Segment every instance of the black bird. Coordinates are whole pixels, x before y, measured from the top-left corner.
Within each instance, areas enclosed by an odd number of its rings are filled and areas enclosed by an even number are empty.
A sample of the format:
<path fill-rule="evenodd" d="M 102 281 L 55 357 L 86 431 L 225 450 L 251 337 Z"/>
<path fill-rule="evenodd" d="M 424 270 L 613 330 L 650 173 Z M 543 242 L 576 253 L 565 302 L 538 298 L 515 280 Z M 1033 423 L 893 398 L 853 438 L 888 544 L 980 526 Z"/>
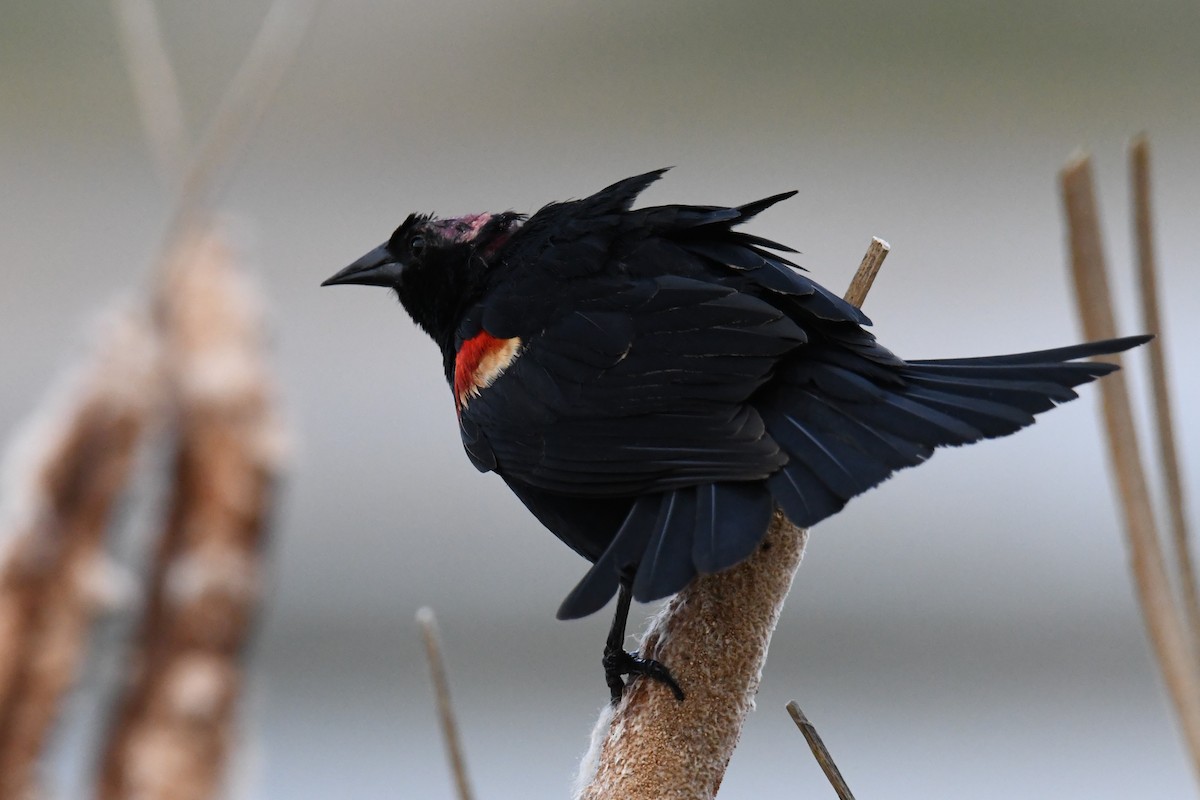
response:
<path fill-rule="evenodd" d="M 906 361 L 876 342 L 866 315 L 803 274 L 780 253 L 795 250 L 733 228 L 796 193 L 791 191 L 737 207 L 670 205 L 631 210 L 636 197 L 665 170 L 625 179 L 581 200 L 551 204 L 529 217 L 511 212 L 444 218 L 413 214 L 381 245 L 323 283 L 387 286 L 440 348 L 466 452 L 478 470 L 497 472 L 539 521 L 593 565 L 558 609 L 559 619 L 584 617 L 620 595 L 603 660 L 614 703 L 624 688 L 623 675 L 647 674 L 684 696 L 666 668 L 622 649 L 630 598 L 646 603 L 676 593 L 698 574 L 719 572 L 747 559 L 762 539 L 776 505 L 799 527 L 813 526 L 898 470 L 925 461 L 937 447 L 1008 435 L 1034 422 L 1034 415 L 1077 396 L 1071 388 L 1117 369 L 1117 365 L 1077 359 L 1127 350 L 1151 337 L 1129 337 L 1031 353 L 980 358 Z"/>

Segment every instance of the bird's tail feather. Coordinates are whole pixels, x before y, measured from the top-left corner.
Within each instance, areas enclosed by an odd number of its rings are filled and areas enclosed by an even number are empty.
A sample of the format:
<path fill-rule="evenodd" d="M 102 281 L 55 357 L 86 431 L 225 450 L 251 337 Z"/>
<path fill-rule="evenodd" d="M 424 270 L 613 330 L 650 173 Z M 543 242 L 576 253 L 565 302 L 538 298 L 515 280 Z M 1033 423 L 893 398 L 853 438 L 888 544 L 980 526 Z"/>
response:
<path fill-rule="evenodd" d="M 579 618 L 601 609 L 616 592 L 621 579 L 632 579 L 633 597 L 640 602 L 651 602 L 679 592 L 698 573 L 713 573 L 730 567 L 748 557 L 764 536 L 774 507 L 771 496 L 763 482 L 741 483 L 719 483 L 696 486 L 640 497 L 609 546 L 562 604 L 557 614 L 560 619 Z"/>
<path fill-rule="evenodd" d="M 795 524 L 808 527 L 840 510 L 849 499 L 880 483 L 896 470 L 925 461 L 936 447 L 961 444 L 1008 435 L 1034 422 L 1034 415 L 1077 397 L 1073 388 L 1117 369 L 1115 364 L 1075 359 L 1120 352 L 1148 341 L 1148 336 L 1136 336 L 1028 353 L 978 358 L 910 361 L 898 369 L 899 382 L 885 385 L 866 379 L 843 366 L 811 359 L 790 371 L 785 382 L 758 407 L 769 434 L 789 453 L 790 462 L 767 481 L 776 500 Z"/>
<path fill-rule="evenodd" d="M 765 481 L 713 483 L 638 497 L 608 546 L 557 611 L 560 619 L 580 618 L 599 610 L 615 595 L 621 580 L 632 580 L 634 599 L 648 603 L 680 591 L 695 575 L 718 572 L 745 560 L 764 537 L 775 503 L 797 526 L 808 527 L 840 510 L 849 499 L 870 489 L 898 470 L 925 461 L 936 447 L 963 444 L 1006 435 L 1034 423 L 1034 415 L 1077 397 L 1073 388 L 1119 368 L 1115 364 L 1074 359 L 1120 352 L 1149 340 L 1141 335 L 1037 352 L 979 358 L 903 362 L 891 383 L 865 377 L 840 360 L 805 359 L 782 369 L 777 387 L 754 403 L 771 437 L 789 454 L 789 463 Z"/>

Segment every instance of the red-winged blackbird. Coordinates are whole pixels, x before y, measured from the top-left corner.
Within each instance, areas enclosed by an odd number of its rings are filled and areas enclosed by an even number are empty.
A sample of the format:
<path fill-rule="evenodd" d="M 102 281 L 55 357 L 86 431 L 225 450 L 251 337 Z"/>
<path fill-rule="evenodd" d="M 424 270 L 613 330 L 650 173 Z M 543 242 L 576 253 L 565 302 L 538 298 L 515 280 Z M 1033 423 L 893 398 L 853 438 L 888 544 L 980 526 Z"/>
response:
<path fill-rule="evenodd" d="M 649 674 L 683 695 L 665 668 L 622 649 L 630 596 L 645 603 L 676 593 L 699 573 L 715 573 L 745 560 L 762 540 L 776 504 L 796 526 L 811 527 L 899 469 L 925 461 L 936 447 L 1007 435 L 1034 422 L 1034 415 L 1077 396 L 1071 388 L 1114 370 L 1116 365 L 1074 359 L 1123 351 L 1150 338 L 1130 337 L 1032 353 L 982 358 L 905 361 L 874 341 L 866 315 L 807 277 L 778 253 L 791 248 L 733 229 L 795 191 L 736 207 L 671 205 L 630 210 L 637 194 L 662 175 L 661 169 L 619 182 L 586 199 L 548 205 L 530 217 L 510 212 L 443 219 L 413 214 L 381 245 L 323 283 L 392 287 L 410 315 L 440 346 L 466 452 L 478 470 L 497 472 L 540 522 L 594 565 L 561 605 L 558 618 L 577 618 L 599 610 L 619 591 L 617 611 L 605 650 L 605 672 L 614 702 L 623 690 L 622 674 Z"/>

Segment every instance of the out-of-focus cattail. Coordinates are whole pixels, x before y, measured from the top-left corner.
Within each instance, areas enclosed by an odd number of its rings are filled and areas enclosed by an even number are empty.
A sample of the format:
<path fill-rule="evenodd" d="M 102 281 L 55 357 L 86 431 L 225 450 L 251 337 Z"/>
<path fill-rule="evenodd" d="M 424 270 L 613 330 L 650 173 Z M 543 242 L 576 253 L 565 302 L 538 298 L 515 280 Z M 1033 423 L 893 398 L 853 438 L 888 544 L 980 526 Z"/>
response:
<path fill-rule="evenodd" d="M 65 692 L 71 685 L 82 660 L 90 622 L 106 589 L 96 580 L 105 574 L 104 537 L 112 511 L 128 480 L 140 436 L 161 399 L 157 351 L 146 312 L 126 307 L 106 319 L 91 359 L 70 378 L 27 429 L 8 459 L 4 490 L 3 555 L 0 559 L 0 796 L 11 799 L 38 796 L 37 763 Z"/>
<path fill-rule="evenodd" d="M 263 583 L 263 549 L 284 446 L 274 387 L 266 368 L 260 301 L 222 237 L 210 228 L 182 238 L 163 274 L 157 309 L 165 341 L 167 370 L 177 433 L 169 511 L 153 562 L 145 613 L 134 645 L 128 685 L 114 716 L 102 765 L 98 793 L 100 798 L 209 798 L 218 790 L 231 738 L 235 703 L 243 678 L 240 654 L 250 635 Z"/>

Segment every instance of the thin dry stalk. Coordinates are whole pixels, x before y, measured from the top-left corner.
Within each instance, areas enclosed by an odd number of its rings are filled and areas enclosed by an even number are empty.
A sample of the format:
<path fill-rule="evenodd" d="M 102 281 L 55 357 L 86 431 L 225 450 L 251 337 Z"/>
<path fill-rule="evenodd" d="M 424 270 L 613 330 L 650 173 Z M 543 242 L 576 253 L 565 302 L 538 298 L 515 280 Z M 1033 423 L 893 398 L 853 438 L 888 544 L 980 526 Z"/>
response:
<path fill-rule="evenodd" d="M 659 800 L 711 798 L 716 795 L 758 689 L 770 641 L 805 549 L 808 531 L 794 526 L 777 510 L 761 547 L 745 562 L 720 574 L 699 576 L 669 601 L 648 625 L 638 650 L 644 656 L 666 663 L 688 695 L 680 704 L 666 687 L 653 681 L 632 680 L 616 709 L 606 706 L 593 731 L 590 749 L 580 768 L 575 795 L 579 800 Z M 875 238 L 860 270 L 865 279 L 856 282 L 854 302 L 860 304 L 888 247 Z"/>
<path fill-rule="evenodd" d="M 65 694 L 71 685 L 84 657 L 88 631 L 105 587 L 96 585 L 103 572 L 103 539 L 115 505 L 127 482 L 140 436 L 157 405 L 159 394 L 155 348 L 146 314 L 126 309 L 109 321 L 91 361 L 63 389 L 26 433 L 22 454 L 13 459 L 5 489 L 6 516 L 5 549 L 0 568 L 0 798 L 38 797 L 38 761 Z"/>
<path fill-rule="evenodd" d="M 449 684 L 441 649 L 440 639 L 436 618 L 431 608 L 423 607 L 417 613 L 416 618 L 421 629 L 438 709 L 439 721 L 459 800 L 471 800 L 473 796 L 468 779 L 465 762 L 449 689 Z"/>
<path fill-rule="evenodd" d="M 165 186 L 174 188 L 181 177 L 189 144 L 186 132 L 178 82 L 170 63 L 164 44 L 154 0 L 113 0 L 113 11 L 117 21 L 117 30 L 145 135 L 160 179 Z"/>
<path fill-rule="evenodd" d="M 230 743 L 235 704 L 244 677 L 240 657 L 251 633 L 263 582 L 263 550 L 282 451 L 282 435 L 271 382 L 266 368 L 259 302 L 218 234 L 208 232 L 182 241 L 166 282 L 162 307 L 170 385 L 176 407 L 178 435 L 169 515 L 153 562 L 146 610 L 136 639 L 129 684 L 117 708 L 101 767 L 98 796 L 104 800 L 135 797 L 151 800 L 203 800 L 217 793 Z"/>
<path fill-rule="evenodd" d="M 1143 134 L 1134 139 L 1130 146 L 1130 168 L 1133 191 L 1133 210 L 1143 329 L 1156 334 L 1156 338 L 1147 345 L 1150 382 L 1152 387 L 1158 449 L 1170 517 L 1176 569 L 1196 661 L 1200 665 L 1200 598 L 1191 551 L 1184 490 L 1176 444 L 1164 349 L 1164 332 L 1160 309 L 1150 192 L 1149 142 Z"/>
<path fill-rule="evenodd" d="M 181 183 L 180 197 L 168 227 L 167 252 L 191 231 L 206 224 L 211 205 L 230 174 L 297 54 L 321 0 L 274 0 L 267 12 L 251 48 L 225 92 L 190 161 Z"/>
<path fill-rule="evenodd" d="M 1195 771 L 1200 778 L 1200 681 L 1187 631 L 1173 595 L 1157 531 L 1138 444 L 1124 372 L 1108 375 L 1100 384 L 1109 450 L 1121 499 L 1135 585 L 1143 617 L 1170 696 L 1177 712 Z M 1068 222 L 1072 272 L 1085 334 L 1088 339 L 1111 338 L 1117 334 L 1103 251 L 1089 158 L 1080 156 L 1069 163 L 1060 175 L 1064 206 Z"/>
<path fill-rule="evenodd" d="M 786 705 L 787 710 L 808 744 L 812 753 L 838 796 L 840 800 L 854 800 L 854 797 L 827 748 L 816 729 L 800 708 L 797 702 L 793 700 Z"/>

